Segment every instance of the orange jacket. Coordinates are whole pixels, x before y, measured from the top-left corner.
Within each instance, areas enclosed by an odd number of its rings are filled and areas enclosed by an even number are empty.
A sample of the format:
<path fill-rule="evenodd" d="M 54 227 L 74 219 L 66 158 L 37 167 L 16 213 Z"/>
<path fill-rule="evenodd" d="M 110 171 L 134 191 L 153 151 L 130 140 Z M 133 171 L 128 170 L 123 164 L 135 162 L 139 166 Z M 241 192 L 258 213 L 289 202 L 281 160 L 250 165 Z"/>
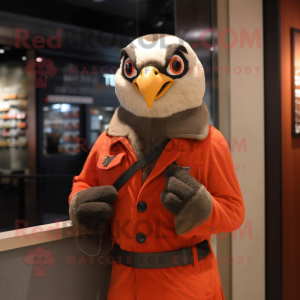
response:
<path fill-rule="evenodd" d="M 244 219 L 244 206 L 241 191 L 236 176 L 229 148 L 222 134 L 211 125 L 208 136 L 205 140 L 197 140 L 180 138 L 171 140 L 160 157 L 146 181 L 142 186 L 142 170 L 138 171 L 119 191 L 117 199 L 114 204 L 115 208 L 115 215 L 110 221 L 113 243 L 117 243 L 124 250 L 143 253 L 170 251 L 186 247 L 192 247 L 194 256 L 194 264 L 158 269 L 136 269 L 114 262 L 112 271 L 108 297 L 109 300 L 122 299 L 126 300 L 181 299 L 210 299 L 215 300 L 224 299 L 216 259 L 213 251 L 203 260 L 198 263 L 195 245 L 206 239 L 210 242 L 211 234 L 234 231 L 240 227 Z M 175 161 L 180 165 L 191 167 L 190 172 L 197 180 L 205 186 L 212 196 L 213 202 L 213 209 L 209 219 L 203 224 L 182 236 L 175 234 L 174 216 L 161 204 L 160 195 L 165 188 L 165 179 L 163 172 L 167 166 Z M 123 137 L 113 137 L 108 135 L 104 131 L 95 143 L 80 175 L 74 178 L 73 187 L 69 201 L 76 192 L 90 187 L 106 185 L 112 185 L 125 170 L 136 161 L 136 157 L 128 140 Z M 106 154 L 116 156 L 107 167 L 101 166 Z M 142 245 L 136 241 L 137 232 L 146 234 L 146 240 Z M 147 202 L 148 207 L 145 212 L 138 211 L 137 204 L 141 201 Z"/>

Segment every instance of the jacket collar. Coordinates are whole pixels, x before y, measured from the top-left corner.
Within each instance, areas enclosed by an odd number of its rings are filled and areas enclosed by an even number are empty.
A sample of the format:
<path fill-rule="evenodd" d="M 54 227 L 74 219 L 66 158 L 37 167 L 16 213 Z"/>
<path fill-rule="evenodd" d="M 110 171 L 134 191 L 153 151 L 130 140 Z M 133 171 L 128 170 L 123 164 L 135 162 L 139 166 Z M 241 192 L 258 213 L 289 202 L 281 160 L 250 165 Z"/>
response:
<path fill-rule="evenodd" d="M 201 105 L 198 107 L 179 112 L 164 118 L 150 118 L 137 116 L 126 110 L 121 105 L 116 111 L 113 116 L 108 129 L 106 130 L 108 135 L 116 137 L 128 137 L 131 131 L 135 131 L 137 135 L 142 134 L 149 129 L 157 131 L 164 131 L 167 138 L 171 139 L 174 138 L 184 138 L 202 140 L 206 138 L 209 132 L 209 128 L 210 116 L 204 100 Z"/>

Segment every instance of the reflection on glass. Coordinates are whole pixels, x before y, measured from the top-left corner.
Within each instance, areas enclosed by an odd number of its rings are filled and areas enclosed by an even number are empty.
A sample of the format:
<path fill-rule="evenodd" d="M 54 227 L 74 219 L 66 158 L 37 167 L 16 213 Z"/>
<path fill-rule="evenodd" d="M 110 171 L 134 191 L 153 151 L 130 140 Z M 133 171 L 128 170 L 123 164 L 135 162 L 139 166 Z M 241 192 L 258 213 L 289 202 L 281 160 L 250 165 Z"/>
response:
<path fill-rule="evenodd" d="M 107 129 L 113 115 L 116 109 L 116 107 L 100 107 L 96 106 L 98 107 L 91 107 L 90 110 L 90 139 L 91 143 L 95 143 L 100 134 Z"/>
<path fill-rule="evenodd" d="M 295 134 L 300 134 L 300 32 L 299 30 L 295 30 L 293 38 L 294 43 L 293 56 L 294 59 L 293 64 L 294 64 L 293 68 L 294 72 L 295 88 L 295 95 L 294 102 L 295 100 L 294 107 L 294 130 Z"/>
<path fill-rule="evenodd" d="M 80 111 L 80 107 L 77 105 L 61 103 L 57 103 L 43 106 L 44 117 L 43 126 L 44 124 L 43 133 L 43 150 L 44 154 L 75 154 L 79 152 L 78 143 L 80 123 L 79 115 Z"/>
<path fill-rule="evenodd" d="M 300 132 L 300 70 L 298 67 L 295 72 L 295 131 L 298 135 Z M 299 57 L 300 55 L 299 55 L 300 53 L 298 53 Z M 298 52 L 300 52 L 299 50 Z"/>

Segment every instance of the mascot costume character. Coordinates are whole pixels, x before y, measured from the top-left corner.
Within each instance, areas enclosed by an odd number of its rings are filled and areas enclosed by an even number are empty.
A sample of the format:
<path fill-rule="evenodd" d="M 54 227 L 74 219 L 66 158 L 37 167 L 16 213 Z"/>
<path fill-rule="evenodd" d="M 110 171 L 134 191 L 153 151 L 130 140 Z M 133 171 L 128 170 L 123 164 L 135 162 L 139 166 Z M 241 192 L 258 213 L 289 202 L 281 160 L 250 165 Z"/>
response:
<path fill-rule="evenodd" d="M 80 175 L 74 178 L 72 191 L 69 199 L 71 220 L 76 227 L 92 234 L 103 233 L 109 226 L 111 232 L 113 262 L 107 300 L 139 300 L 195 300 L 201 299 L 220 300 L 224 298 L 216 259 L 210 244 L 211 234 L 234 231 L 240 227 L 244 219 L 244 203 L 228 145 L 220 132 L 209 124 L 210 116 L 203 98 L 205 90 L 205 79 L 202 65 L 190 45 L 178 37 L 169 35 L 148 35 L 136 39 L 120 52 L 120 66 L 115 77 L 115 89 L 120 105 L 114 114 L 107 130 L 101 134 L 91 151 Z"/>

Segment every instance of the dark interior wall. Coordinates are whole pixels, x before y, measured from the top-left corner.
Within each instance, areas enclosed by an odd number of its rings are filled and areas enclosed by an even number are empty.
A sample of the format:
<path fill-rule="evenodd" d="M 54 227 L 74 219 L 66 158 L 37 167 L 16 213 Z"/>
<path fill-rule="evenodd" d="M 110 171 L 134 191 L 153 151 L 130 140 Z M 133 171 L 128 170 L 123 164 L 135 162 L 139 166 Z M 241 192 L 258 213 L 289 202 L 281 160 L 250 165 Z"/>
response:
<path fill-rule="evenodd" d="M 61 23 L 113 33 L 128 36 L 134 36 L 152 33 L 163 33 L 174 34 L 174 0 L 142 0 L 144 1 L 118 0 L 101 1 L 93 0 L 86 1 L 80 0 L 52 0 L 48 2 L 43 2 L 43 8 L 37 5 L 37 1 L 31 0 L 25 0 L 23 1 L 15 0 L 1 2 L 0 11 L 9 12 Z"/>
<path fill-rule="evenodd" d="M 291 103 L 292 95 L 291 52 L 291 37 L 290 30 L 292 27 L 300 29 L 300 0 L 281 0 L 281 89 L 282 125 L 282 202 L 283 256 L 283 300 L 290 300 L 299 299 L 300 289 L 300 271 L 300 259 L 299 254 L 300 250 L 299 227 L 300 195 L 300 138 L 292 138 L 292 121 L 291 123 L 292 110 Z"/>
<path fill-rule="evenodd" d="M 282 300 L 282 207 L 282 193 L 281 138 L 281 91 L 280 62 L 281 57 L 280 44 L 280 0 L 263 0 L 264 54 L 264 72 L 265 80 L 264 84 L 265 96 L 265 210 L 266 214 L 265 218 L 266 238 L 266 300 Z"/>

